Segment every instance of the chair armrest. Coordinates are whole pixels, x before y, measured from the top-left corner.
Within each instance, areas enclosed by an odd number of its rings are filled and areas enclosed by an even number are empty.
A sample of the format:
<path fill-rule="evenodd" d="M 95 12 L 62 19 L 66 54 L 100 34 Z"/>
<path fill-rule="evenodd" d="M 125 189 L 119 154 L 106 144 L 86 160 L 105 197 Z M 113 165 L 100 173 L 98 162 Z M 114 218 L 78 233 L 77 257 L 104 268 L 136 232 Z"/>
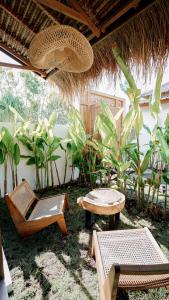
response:
<path fill-rule="evenodd" d="M 129 275 L 152 275 L 165 274 L 169 274 L 169 263 L 165 263 L 163 264 L 144 265 L 124 265 L 120 264 L 120 265 L 117 264 L 112 266 L 112 267 L 114 266 L 116 270 L 117 269 L 119 270 L 120 274 Z"/>

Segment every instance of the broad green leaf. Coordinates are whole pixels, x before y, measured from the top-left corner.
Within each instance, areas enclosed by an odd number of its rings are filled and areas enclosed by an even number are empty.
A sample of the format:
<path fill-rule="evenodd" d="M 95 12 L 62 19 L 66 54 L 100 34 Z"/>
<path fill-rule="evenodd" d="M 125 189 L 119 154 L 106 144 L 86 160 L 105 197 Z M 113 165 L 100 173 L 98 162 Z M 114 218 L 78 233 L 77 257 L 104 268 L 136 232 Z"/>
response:
<path fill-rule="evenodd" d="M 143 128 L 151 135 L 151 131 L 149 127 L 147 125 L 143 124 Z"/>
<path fill-rule="evenodd" d="M 141 173 L 143 174 L 147 169 L 149 164 L 150 158 L 152 154 L 152 150 L 150 148 L 146 153 L 143 160 L 141 164 Z"/>
<path fill-rule="evenodd" d="M 126 144 L 131 132 L 132 128 L 133 128 L 136 117 L 136 111 L 135 113 L 134 109 L 131 109 L 126 115 L 123 122 L 122 139 L 122 145 L 124 146 Z"/>
<path fill-rule="evenodd" d="M 50 126 L 52 126 L 53 127 L 56 123 L 56 119 L 57 121 L 58 116 L 57 112 L 52 112 L 49 118 L 49 122 L 48 120 Z"/>
<path fill-rule="evenodd" d="M 26 163 L 28 165 L 32 165 L 36 163 L 35 158 L 36 157 L 30 157 Z"/>
<path fill-rule="evenodd" d="M 131 160 L 132 167 L 133 167 L 136 172 L 137 172 L 138 166 L 138 162 L 139 158 L 138 153 L 136 149 L 134 149 L 130 148 L 132 149 L 127 149 L 126 152 L 128 153 L 129 157 Z"/>
<path fill-rule="evenodd" d="M 150 101 L 150 106 L 149 104 L 151 112 L 157 115 L 158 115 L 161 109 L 161 102 L 160 104 L 161 96 L 161 86 L 163 75 L 163 69 L 161 68 L 159 68 L 157 75 L 155 87 L 155 89 L 154 89 L 152 97 Z"/>
<path fill-rule="evenodd" d="M 8 152 L 12 153 L 13 151 L 13 146 L 14 146 L 13 142 L 13 138 L 8 129 L 4 127 L 2 128 L 3 136 L 2 140 L 5 145 Z"/>
<path fill-rule="evenodd" d="M 4 163 L 6 154 L 4 152 L 2 147 L 0 147 L 0 164 L 3 164 Z"/>
<path fill-rule="evenodd" d="M 102 101 L 100 105 L 101 107 L 101 111 L 104 115 L 105 116 L 109 119 L 110 123 L 113 123 L 113 127 L 117 128 L 116 127 L 116 122 L 114 121 L 114 117 L 112 113 L 108 104 L 104 101 Z"/>
<path fill-rule="evenodd" d="M 96 150 L 97 151 L 98 151 L 98 147 L 97 144 L 90 140 L 87 140 L 86 145 L 90 146 Z"/>
<path fill-rule="evenodd" d="M 169 184 L 169 172 L 165 172 L 163 175 L 163 178 L 166 184 Z"/>
<path fill-rule="evenodd" d="M 30 151 L 34 150 L 33 149 L 32 144 L 31 146 L 31 141 L 24 135 L 21 136 L 20 134 L 18 137 L 18 140 Z"/>
<path fill-rule="evenodd" d="M 126 162 L 120 165 L 120 172 L 123 172 L 127 170 L 130 166 L 131 162 L 129 161 L 130 162 Z"/>
<path fill-rule="evenodd" d="M 58 155 L 53 155 L 50 157 L 50 161 L 55 161 L 59 159 L 60 158 L 62 157 Z"/>
<path fill-rule="evenodd" d="M 159 128 L 157 131 L 157 136 L 159 140 L 161 146 L 161 150 L 164 158 L 167 164 L 169 163 L 169 148 L 167 143 L 163 135 L 161 130 Z"/>
<path fill-rule="evenodd" d="M 5 103 L 1 101 L 0 104 L 0 110 L 2 110 L 2 111 L 6 109 L 7 107 Z"/>
<path fill-rule="evenodd" d="M 117 45 L 117 44 L 114 43 L 113 48 L 112 46 L 112 51 L 115 59 L 120 68 L 124 75 L 128 83 L 130 88 L 135 89 L 137 89 L 137 87 L 134 79 L 128 67 L 122 57 L 121 52 L 120 54 L 120 50 Z"/>
<path fill-rule="evenodd" d="M 137 112 L 136 110 L 136 115 L 134 123 L 134 126 L 137 136 L 139 136 L 141 129 L 142 131 L 143 123 L 143 114 L 140 108 L 138 108 Z"/>
<path fill-rule="evenodd" d="M 121 108 L 116 114 L 114 117 L 114 120 L 116 121 L 120 120 L 119 119 L 122 115 L 124 111 L 124 108 Z"/>
<path fill-rule="evenodd" d="M 168 128 L 169 126 L 169 114 L 167 112 L 167 116 L 164 123 L 166 128 Z"/>

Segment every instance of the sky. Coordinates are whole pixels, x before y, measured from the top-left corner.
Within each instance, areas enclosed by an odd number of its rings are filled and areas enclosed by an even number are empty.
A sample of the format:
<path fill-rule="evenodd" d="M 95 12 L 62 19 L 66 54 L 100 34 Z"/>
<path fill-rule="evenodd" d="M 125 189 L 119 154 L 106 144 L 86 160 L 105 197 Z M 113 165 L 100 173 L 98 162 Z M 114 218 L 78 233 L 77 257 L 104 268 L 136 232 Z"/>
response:
<path fill-rule="evenodd" d="M 120 85 L 121 83 L 118 79 L 115 87 L 113 84 L 113 81 L 112 83 L 110 82 L 105 78 L 104 79 L 100 85 L 96 88 L 101 92 L 104 92 L 109 94 L 114 95 L 118 97 L 126 98 L 126 96 L 124 92 L 122 91 Z M 133 73 L 134 78 L 138 79 L 137 80 L 137 84 L 138 88 L 140 88 L 142 92 L 143 93 L 153 89 L 155 84 L 156 77 L 156 73 L 151 76 L 151 79 L 147 80 L 147 83 L 142 77 L 138 78 L 138 75 Z M 169 82 L 169 59 L 168 59 L 165 70 L 164 69 L 162 84 Z M 122 80 L 123 82 L 125 81 L 124 76 Z"/>
<path fill-rule="evenodd" d="M 117 97 L 121 97 L 126 99 L 126 95 L 124 93 L 121 89 L 120 84 L 121 83 L 117 80 L 116 86 L 113 85 L 113 81 L 112 83 L 108 81 L 106 77 L 104 77 L 104 78 L 100 84 L 95 88 L 91 88 L 98 91 L 117 96 Z M 155 80 L 155 76 L 152 76 L 151 80 L 149 80 L 145 83 L 143 79 L 137 77 L 139 76 L 135 75 L 134 78 L 137 78 L 137 84 L 140 89 L 141 87 L 142 93 L 143 93 L 150 90 L 154 88 Z M 7 55 L 0 51 L 0 62 L 5 62 L 9 63 L 20 64 L 17 62 Z M 163 80 L 162 82 L 163 84 L 169 81 L 169 59 L 166 66 L 163 76 Z"/>
<path fill-rule="evenodd" d="M 7 55 L 5 54 L 1 51 L 0 52 L 0 62 L 11 63 L 20 65 L 19 64 L 19 63 Z"/>

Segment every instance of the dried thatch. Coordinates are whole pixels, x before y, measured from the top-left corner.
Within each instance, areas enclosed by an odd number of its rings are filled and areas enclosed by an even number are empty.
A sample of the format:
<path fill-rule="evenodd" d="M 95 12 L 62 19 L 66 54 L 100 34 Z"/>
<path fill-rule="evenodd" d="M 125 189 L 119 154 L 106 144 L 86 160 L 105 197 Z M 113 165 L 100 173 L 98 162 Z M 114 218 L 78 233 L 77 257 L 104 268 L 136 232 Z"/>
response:
<path fill-rule="evenodd" d="M 103 72 L 115 79 L 120 74 L 111 52 L 112 44 L 115 40 L 121 49 L 123 57 L 130 66 L 137 65 L 138 74 L 142 68 L 143 73 L 146 74 L 160 64 L 165 62 L 166 57 L 168 56 L 169 44 L 169 0 L 137 0 L 137 7 L 132 9 L 115 21 L 101 34 L 104 39 L 97 39 L 87 25 L 83 25 L 78 21 L 70 18 L 70 16 L 66 16 L 62 13 L 45 6 L 34 0 L 23 0 L 19 1 L 15 0 L 8 2 L 2 0 L 0 4 L 0 47 L 25 65 L 29 65 L 28 54 L 28 49 L 32 39 L 37 33 L 51 25 L 56 24 L 65 24 L 74 27 L 84 34 L 93 46 L 94 56 L 94 64 L 90 70 L 80 74 L 76 74 L 59 71 L 53 72 L 53 70 L 42 71 L 46 78 L 57 84 L 65 95 L 71 95 L 83 89 L 94 81 L 97 82 L 101 79 Z M 77 0 L 78 3 L 94 24 L 96 24 L 97 28 L 101 28 L 110 17 L 118 14 L 125 7 L 135 1 L 111 0 L 97 0 L 91 1 L 85 0 Z M 139 10 L 139 6 L 151 3 L 149 7 L 145 9 L 134 17 L 134 12 Z M 65 0 L 60 2 L 70 7 L 71 0 Z"/>
<path fill-rule="evenodd" d="M 114 41 L 116 41 L 121 50 L 123 57 L 131 68 L 133 65 L 137 65 L 138 74 L 142 71 L 144 75 L 151 73 L 152 69 L 157 68 L 159 64 L 165 63 L 166 58 L 169 52 L 169 1 L 164 0 L 162 1 L 158 1 L 150 8 L 124 25 L 98 45 L 93 46 L 94 54 L 94 63 L 91 69 L 87 72 L 80 74 L 75 74 L 57 71 L 51 78 L 59 87 L 64 92 L 62 93 L 68 95 L 76 93 L 76 91 L 88 86 L 89 83 L 100 80 L 104 70 L 108 76 L 112 75 L 112 79 L 118 75 L 118 69 L 112 54 L 111 48 Z"/>

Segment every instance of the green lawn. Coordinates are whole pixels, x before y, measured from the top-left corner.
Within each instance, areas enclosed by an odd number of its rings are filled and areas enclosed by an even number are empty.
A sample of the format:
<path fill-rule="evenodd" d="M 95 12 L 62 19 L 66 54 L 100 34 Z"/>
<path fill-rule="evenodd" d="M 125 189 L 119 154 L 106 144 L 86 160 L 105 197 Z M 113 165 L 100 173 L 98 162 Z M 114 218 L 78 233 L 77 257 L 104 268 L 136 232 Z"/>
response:
<path fill-rule="evenodd" d="M 84 212 L 76 205 L 76 200 L 80 195 L 84 195 L 88 192 L 88 188 L 72 187 L 68 187 L 51 191 L 54 193 L 66 192 L 69 194 L 70 210 L 67 214 L 66 218 L 69 229 L 69 233 L 67 237 L 63 238 L 56 224 L 50 226 L 46 229 L 24 240 L 20 239 L 16 232 L 15 228 L 8 213 L 4 200 L 1 199 L 0 216 L 4 250 L 7 258 L 12 278 L 13 286 L 13 291 L 10 296 L 10 300 L 28 300 L 32 299 L 37 300 L 94 300 L 99 299 L 97 276 L 94 260 L 91 258 L 90 253 L 92 232 L 85 230 L 84 225 Z M 126 210 L 121 219 L 120 228 L 128 228 L 144 226 L 148 226 L 166 254 L 169 256 L 169 224 L 159 223 L 153 223 L 137 214 L 131 216 Z M 159 289 L 142 292 L 129 292 L 129 299 L 148 300 L 169 299 L 169 293 L 164 289 Z M 95 225 L 95 229 L 107 229 L 107 217 L 102 218 L 98 218 Z"/>

